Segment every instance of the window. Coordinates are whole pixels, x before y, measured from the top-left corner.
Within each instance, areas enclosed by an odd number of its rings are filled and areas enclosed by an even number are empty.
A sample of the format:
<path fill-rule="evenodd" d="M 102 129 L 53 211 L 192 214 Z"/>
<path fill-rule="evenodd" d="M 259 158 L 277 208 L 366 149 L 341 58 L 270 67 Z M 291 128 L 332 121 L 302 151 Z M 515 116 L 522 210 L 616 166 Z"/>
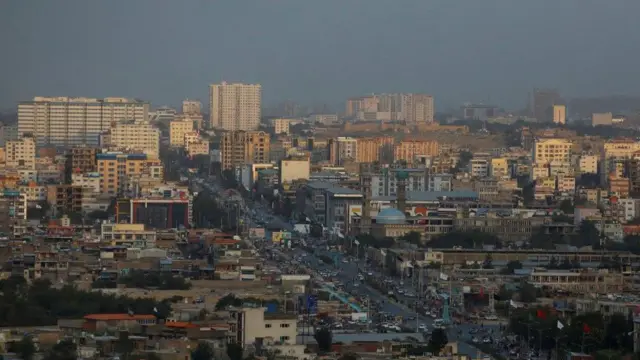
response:
<path fill-rule="evenodd" d="M 287 323 L 284 323 L 279 325 L 281 326 L 279 327 L 283 328 L 287 328 L 291 325 Z"/>
<path fill-rule="evenodd" d="M 272 324 L 265 324 L 265 328 L 271 328 L 272 326 Z"/>

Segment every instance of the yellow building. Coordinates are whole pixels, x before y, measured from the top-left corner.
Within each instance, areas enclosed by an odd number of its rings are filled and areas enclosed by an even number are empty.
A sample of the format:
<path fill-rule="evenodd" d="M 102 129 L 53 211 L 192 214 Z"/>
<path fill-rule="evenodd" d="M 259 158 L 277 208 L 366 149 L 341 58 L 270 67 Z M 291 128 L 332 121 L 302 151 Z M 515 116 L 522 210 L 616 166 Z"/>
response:
<path fill-rule="evenodd" d="M 381 161 L 381 158 L 387 157 L 387 152 L 390 159 L 392 155 L 394 142 L 394 137 L 384 137 L 362 138 L 357 138 L 357 162 L 362 163 L 369 163 L 377 161 Z"/>
<path fill-rule="evenodd" d="M 143 152 L 153 158 L 159 158 L 160 137 L 160 130 L 156 128 L 146 121 L 139 121 L 137 122 L 124 122 L 115 124 L 110 131 L 110 145 L 120 149 L 126 149 Z"/>
<path fill-rule="evenodd" d="M 153 161 L 149 161 L 146 154 L 107 153 L 96 154 L 98 169 L 101 179 L 100 184 L 101 193 L 114 196 L 128 189 L 129 177 L 137 175 L 141 175 L 147 172 L 150 164 L 153 164 Z"/>
<path fill-rule="evenodd" d="M 501 179 L 510 178 L 510 173 L 507 158 L 492 158 L 491 161 L 490 168 L 491 176 Z"/>
<path fill-rule="evenodd" d="M 289 119 L 278 118 L 272 120 L 272 125 L 274 129 L 274 132 L 276 135 L 283 134 L 289 135 L 290 131 L 290 126 L 291 120 Z"/>
<path fill-rule="evenodd" d="M 557 124 L 565 124 L 566 120 L 566 106 L 564 105 L 553 105 L 553 122 Z"/>
<path fill-rule="evenodd" d="M 170 122 L 170 132 L 169 136 L 170 146 L 175 147 L 180 147 L 184 146 L 185 135 L 193 132 L 194 128 L 193 121 L 189 118 L 180 118 Z"/>
<path fill-rule="evenodd" d="M 301 159 L 281 160 L 279 168 L 279 179 L 280 183 L 288 183 L 292 182 L 296 180 L 308 180 L 310 176 L 310 164 L 309 157 L 305 159 Z"/>
<path fill-rule="evenodd" d="M 234 167 L 252 163 L 264 163 L 269 162 L 270 142 L 269 134 L 262 131 L 244 131 L 240 130 L 229 132 L 223 135 L 220 146 L 221 156 L 221 161 L 222 169 L 233 169 Z"/>
<path fill-rule="evenodd" d="M 579 160 L 579 169 L 580 173 L 585 174 L 589 173 L 593 174 L 597 174 L 598 172 L 598 156 L 594 155 L 582 155 Z"/>
<path fill-rule="evenodd" d="M 198 139 L 197 141 L 191 141 L 186 143 L 185 149 L 188 155 L 192 157 L 198 155 L 209 155 L 209 147 L 210 145 L 208 140 Z"/>
<path fill-rule="evenodd" d="M 540 138 L 535 141 L 533 149 L 533 162 L 536 164 L 548 164 L 553 161 L 557 161 L 565 163 L 569 163 L 571 159 L 571 153 L 572 143 L 570 140 L 558 138 Z"/>
<path fill-rule="evenodd" d="M 156 241 L 156 231 L 152 230 L 146 230 L 144 224 L 128 224 L 120 223 L 116 224 L 110 223 L 103 223 L 101 232 L 102 242 L 110 244 L 112 246 L 123 246 L 129 248 L 136 248 L 143 249 L 155 247 Z"/>
<path fill-rule="evenodd" d="M 404 140 L 394 146 L 394 160 L 397 161 L 403 160 L 410 164 L 414 162 L 416 156 L 420 155 L 435 156 L 439 154 L 439 145 L 437 141 L 427 140 Z"/>
<path fill-rule="evenodd" d="M 33 137 L 28 136 L 24 136 L 18 140 L 12 140 L 6 141 L 5 148 L 5 159 L 6 167 L 8 168 L 35 169 L 36 145 Z"/>
<path fill-rule="evenodd" d="M 631 158 L 634 153 L 640 151 L 640 142 L 629 139 L 616 139 L 605 142 L 604 147 L 604 159 L 613 158 Z"/>

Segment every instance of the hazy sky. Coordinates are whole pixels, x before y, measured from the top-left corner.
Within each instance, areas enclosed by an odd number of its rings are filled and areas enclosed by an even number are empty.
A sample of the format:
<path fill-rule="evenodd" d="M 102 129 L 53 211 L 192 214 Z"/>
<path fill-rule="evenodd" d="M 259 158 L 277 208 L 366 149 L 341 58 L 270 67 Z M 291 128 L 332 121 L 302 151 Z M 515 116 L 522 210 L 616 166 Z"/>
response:
<path fill-rule="evenodd" d="M 265 104 L 291 99 L 304 103 L 340 104 L 346 97 L 375 92 L 422 92 L 434 95 L 438 107 L 451 106 L 466 101 L 491 102 L 510 107 L 521 107 L 532 87 L 556 87 L 566 96 L 614 94 L 640 95 L 640 24 L 637 20 L 640 4 L 638 0 L 231 0 L 0 0 L 0 108 L 14 108 L 17 101 L 35 96 L 126 96 L 143 98 L 155 105 L 176 105 L 185 97 L 201 99 L 207 105 L 208 84 L 220 80 L 262 83 Z"/>

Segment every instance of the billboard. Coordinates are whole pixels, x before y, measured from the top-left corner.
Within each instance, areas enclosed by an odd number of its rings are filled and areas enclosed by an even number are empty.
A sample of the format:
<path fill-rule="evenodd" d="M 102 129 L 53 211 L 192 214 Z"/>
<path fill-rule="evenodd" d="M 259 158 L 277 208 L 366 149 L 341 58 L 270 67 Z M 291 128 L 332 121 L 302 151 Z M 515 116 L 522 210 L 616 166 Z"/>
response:
<path fill-rule="evenodd" d="M 348 223 L 351 224 L 352 220 L 352 218 L 360 218 L 362 215 L 363 209 L 362 205 L 351 205 L 349 206 Z"/>
<path fill-rule="evenodd" d="M 275 243 L 282 243 L 286 245 L 290 242 L 291 238 L 291 233 L 286 231 L 281 231 L 279 232 L 273 232 L 272 235 L 272 242 Z"/>

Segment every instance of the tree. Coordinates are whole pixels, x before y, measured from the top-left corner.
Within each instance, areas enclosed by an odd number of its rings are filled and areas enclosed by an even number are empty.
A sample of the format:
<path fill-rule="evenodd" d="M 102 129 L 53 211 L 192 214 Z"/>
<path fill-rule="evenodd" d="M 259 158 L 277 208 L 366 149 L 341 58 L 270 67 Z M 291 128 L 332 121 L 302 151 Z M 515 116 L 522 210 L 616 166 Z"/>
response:
<path fill-rule="evenodd" d="M 230 306 L 236 307 L 240 307 L 243 303 L 242 299 L 237 298 L 234 294 L 229 294 L 219 299 L 215 306 L 215 310 L 218 311 L 223 310 Z"/>
<path fill-rule="evenodd" d="M 526 282 L 521 285 L 519 292 L 520 297 L 520 301 L 527 303 L 531 303 L 536 301 L 537 297 L 537 290 L 533 284 Z"/>
<path fill-rule="evenodd" d="M 444 330 L 440 328 L 435 328 L 432 332 L 427 346 L 430 352 L 436 356 L 440 354 L 441 350 L 445 347 L 448 342 L 447 334 Z"/>
<path fill-rule="evenodd" d="M 558 207 L 564 214 L 573 214 L 574 212 L 574 206 L 571 200 L 567 199 L 561 201 Z"/>
<path fill-rule="evenodd" d="M 422 243 L 422 237 L 420 233 L 415 231 L 412 231 L 400 237 L 399 241 L 400 240 L 406 241 L 408 243 L 420 246 Z"/>
<path fill-rule="evenodd" d="M 33 339 L 29 336 L 23 336 L 21 340 L 16 343 L 13 348 L 13 352 L 17 354 L 20 359 L 25 360 L 32 360 L 36 352 L 36 348 L 34 344 Z"/>
<path fill-rule="evenodd" d="M 485 259 L 482 266 L 484 270 L 485 269 L 493 269 L 492 261 L 492 257 L 491 253 L 487 253 L 485 257 Z"/>
<path fill-rule="evenodd" d="M 242 346 L 238 343 L 237 342 L 227 343 L 226 353 L 230 360 L 243 360 L 243 350 Z"/>
<path fill-rule="evenodd" d="M 44 357 L 44 360 L 77 360 L 77 347 L 75 343 L 71 340 L 65 340 L 60 341 L 51 348 Z"/>
<path fill-rule="evenodd" d="M 523 268 L 523 266 L 521 262 L 516 260 L 512 260 L 514 261 L 509 261 L 506 266 L 503 270 L 502 272 L 505 274 L 514 274 L 515 270 L 518 270 Z"/>
<path fill-rule="evenodd" d="M 194 360 L 212 360 L 214 356 L 214 352 L 212 347 L 206 342 L 200 341 L 202 342 L 199 342 L 196 348 L 191 354 L 191 359 Z"/>
<path fill-rule="evenodd" d="M 330 352 L 332 347 L 332 335 L 331 331 L 327 328 L 321 328 L 315 332 L 314 337 L 318 345 L 319 352 Z"/>

